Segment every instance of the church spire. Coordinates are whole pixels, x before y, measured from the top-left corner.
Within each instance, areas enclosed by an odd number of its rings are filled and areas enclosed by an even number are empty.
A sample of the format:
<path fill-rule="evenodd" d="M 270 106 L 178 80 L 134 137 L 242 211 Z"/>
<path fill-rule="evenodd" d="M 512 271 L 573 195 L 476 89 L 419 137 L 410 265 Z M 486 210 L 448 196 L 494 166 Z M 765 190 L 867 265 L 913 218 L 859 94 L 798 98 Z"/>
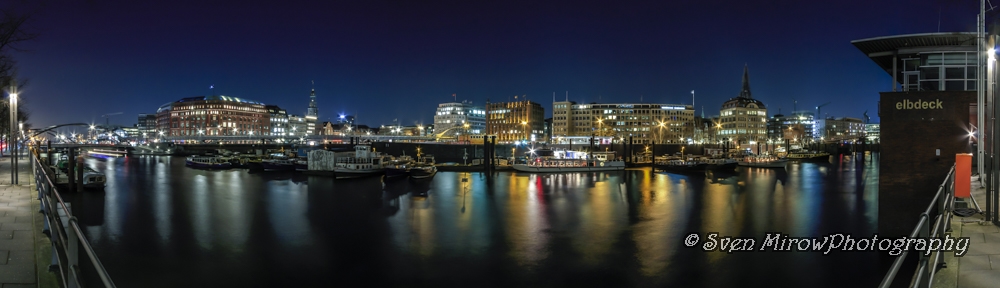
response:
<path fill-rule="evenodd" d="M 739 92 L 739 97 L 742 98 L 752 98 L 749 83 L 749 77 L 748 68 L 747 64 L 745 64 L 743 76 L 742 81 L 742 88 L 740 94 Z"/>

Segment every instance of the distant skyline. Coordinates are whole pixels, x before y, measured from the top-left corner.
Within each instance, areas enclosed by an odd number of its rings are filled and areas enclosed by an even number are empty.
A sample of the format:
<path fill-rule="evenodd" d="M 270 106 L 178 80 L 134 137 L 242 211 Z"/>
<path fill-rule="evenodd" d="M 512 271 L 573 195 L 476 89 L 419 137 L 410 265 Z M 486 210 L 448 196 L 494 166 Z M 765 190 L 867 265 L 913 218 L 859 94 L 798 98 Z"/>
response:
<path fill-rule="evenodd" d="M 113 124 L 133 125 L 139 113 L 153 113 L 160 105 L 187 97 L 216 94 L 245 98 L 280 106 L 292 114 L 305 115 L 311 88 L 316 90 L 320 121 L 334 120 L 339 114 L 356 115 L 358 123 L 376 126 L 398 119 L 401 124 L 432 123 L 435 107 L 442 102 L 469 100 L 478 105 L 522 95 L 541 104 L 551 118 L 552 97 L 584 103 L 633 102 L 691 104 L 691 90 L 695 91 L 695 115 L 717 116 L 721 103 L 739 94 L 744 64 L 748 66 L 753 97 L 764 102 L 770 115 L 791 112 L 795 101 L 799 110 L 811 110 L 825 102 L 824 115 L 861 118 L 866 109 L 876 123 L 878 93 L 891 90 L 891 77 L 850 44 L 851 40 L 901 34 L 974 31 L 979 1 L 771 1 L 765 4 L 747 1 L 647 1 L 601 2 L 503 1 L 495 4 L 470 1 L 307 1 L 275 4 L 252 1 L 178 1 L 155 3 L 144 1 L 48 1 L 36 8 L 30 28 L 40 37 L 21 46 L 25 51 L 16 53 L 20 75 L 31 83 L 19 93 L 35 127 L 74 122 L 104 122 L 103 114 L 125 112 L 110 119 Z M 3 7 L 30 5 L 23 1 L 3 1 Z"/>

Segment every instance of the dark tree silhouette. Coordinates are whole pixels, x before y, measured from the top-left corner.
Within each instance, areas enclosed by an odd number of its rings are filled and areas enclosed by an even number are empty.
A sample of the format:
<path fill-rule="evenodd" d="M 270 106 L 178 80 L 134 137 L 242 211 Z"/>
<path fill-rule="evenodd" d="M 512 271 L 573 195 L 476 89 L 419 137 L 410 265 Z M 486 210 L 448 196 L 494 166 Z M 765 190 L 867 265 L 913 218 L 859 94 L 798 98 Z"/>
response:
<path fill-rule="evenodd" d="M 19 89 L 25 86 L 28 82 L 23 79 L 17 80 L 17 64 L 11 52 L 23 51 L 19 45 L 24 43 L 37 37 L 37 35 L 28 31 L 27 26 L 30 19 L 30 13 L 24 12 L 18 12 L 17 7 L 0 7 L 0 91 L 9 92 L 14 84 Z M 10 127 L 10 104 L 8 97 L 4 97 L 0 110 L 0 132 L 5 138 L 9 136 Z M 30 125 L 27 122 L 29 114 L 24 109 L 26 105 L 22 101 L 18 103 L 18 117 L 19 122 L 24 123 L 23 129 L 30 129 Z"/>

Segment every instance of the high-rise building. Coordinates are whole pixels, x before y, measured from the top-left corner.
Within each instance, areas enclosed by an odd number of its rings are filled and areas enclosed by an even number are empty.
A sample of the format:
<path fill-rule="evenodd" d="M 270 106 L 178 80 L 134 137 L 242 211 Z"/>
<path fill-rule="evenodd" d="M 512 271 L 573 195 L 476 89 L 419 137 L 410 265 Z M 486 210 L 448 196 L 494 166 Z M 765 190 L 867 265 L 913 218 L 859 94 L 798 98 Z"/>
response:
<path fill-rule="evenodd" d="M 306 129 L 307 133 L 315 133 L 316 122 L 318 118 L 318 109 L 316 101 L 316 96 L 315 89 L 312 89 L 310 95 L 310 100 L 309 107 L 304 118 L 307 126 Z"/>
<path fill-rule="evenodd" d="M 486 134 L 497 135 L 497 142 L 504 142 L 508 143 L 520 141 L 529 142 L 540 141 L 544 130 L 544 110 L 540 104 L 532 101 L 524 100 L 525 101 L 506 102 L 488 103 L 486 111 Z M 435 125 L 435 130 L 439 133 L 442 131 L 440 126 Z"/>
<path fill-rule="evenodd" d="M 750 89 L 748 67 L 745 65 L 742 81 L 742 88 L 738 96 L 723 103 L 720 112 L 720 127 L 719 136 L 722 140 L 731 142 L 737 145 L 748 144 L 752 141 L 761 142 L 767 140 L 767 111 L 764 103 L 759 100 L 753 98 Z"/>
<path fill-rule="evenodd" d="M 486 124 L 485 113 L 485 108 L 474 106 L 472 102 L 463 100 L 462 102 L 452 102 L 439 104 L 434 117 L 434 123 L 438 133 L 446 133 L 446 131 L 452 131 L 467 134 L 471 134 L 475 135 L 484 133 Z M 463 125 L 469 124 L 468 129 Z"/>
<path fill-rule="evenodd" d="M 694 113 L 693 106 L 672 104 L 635 104 L 631 103 L 613 104 L 577 104 L 571 101 L 553 102 L 552 138 L 567 137 L 580 137 L 591 136 L 623 140 L 630 136 L 637 143 L 685 143 L 694 141 Z"/>
<path fill-rule="evenodd" d="M 157 112 L 157 133 L 164 132 L 164 136 L 178 137 L 203 135 L 216 136 L 270 135 L 270 115 L 262 103 L 246 99 L 220 95 L 183 98 L 177 101 L 162 105 Z"/>

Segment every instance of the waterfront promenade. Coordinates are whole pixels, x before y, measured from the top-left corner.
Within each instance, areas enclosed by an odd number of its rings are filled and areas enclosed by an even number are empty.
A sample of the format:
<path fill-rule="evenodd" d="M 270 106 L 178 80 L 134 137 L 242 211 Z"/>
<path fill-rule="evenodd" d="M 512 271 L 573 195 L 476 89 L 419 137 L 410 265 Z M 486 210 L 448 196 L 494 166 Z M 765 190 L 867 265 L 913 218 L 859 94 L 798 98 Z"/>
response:
<path fill-rule="evenodd" d="M 996 287 L 1000 281 L 1000 227 L 989 223 L 979 223 L 984 218 L 980 213 L 969 217 L 953 217 L 951 223 L 953 237 L 970 237 L 970 243 L 968 253 L 963 257 L 956 257 L 951 253 L 945 253 L 944 260 L 947 266 L 936 273 L 932 287 L 947 288 L 953 287 L 964 288 Z M 980 184 L 979 176 L 972 176 L 972 196 L 978 201 L 981 206 L 986 204 L 986 189 Z M 965 200 L 974 207 L 969 199 Z"/>
<path fill-rule="evenodd" d="M 49 261 L 51 253 L 51 245 L 48 237 L 41 233 L 45 217 L 40 213 L 40 202 L 37 198 L 31 166 L 27 157 L 23 157 L 19 163 L 19 185 L 11 185 L 11 165 L 9 156 L 0 157 L 0 288 L 45 287 L 59 287 L 54 273 L 48 271 Z"/>

